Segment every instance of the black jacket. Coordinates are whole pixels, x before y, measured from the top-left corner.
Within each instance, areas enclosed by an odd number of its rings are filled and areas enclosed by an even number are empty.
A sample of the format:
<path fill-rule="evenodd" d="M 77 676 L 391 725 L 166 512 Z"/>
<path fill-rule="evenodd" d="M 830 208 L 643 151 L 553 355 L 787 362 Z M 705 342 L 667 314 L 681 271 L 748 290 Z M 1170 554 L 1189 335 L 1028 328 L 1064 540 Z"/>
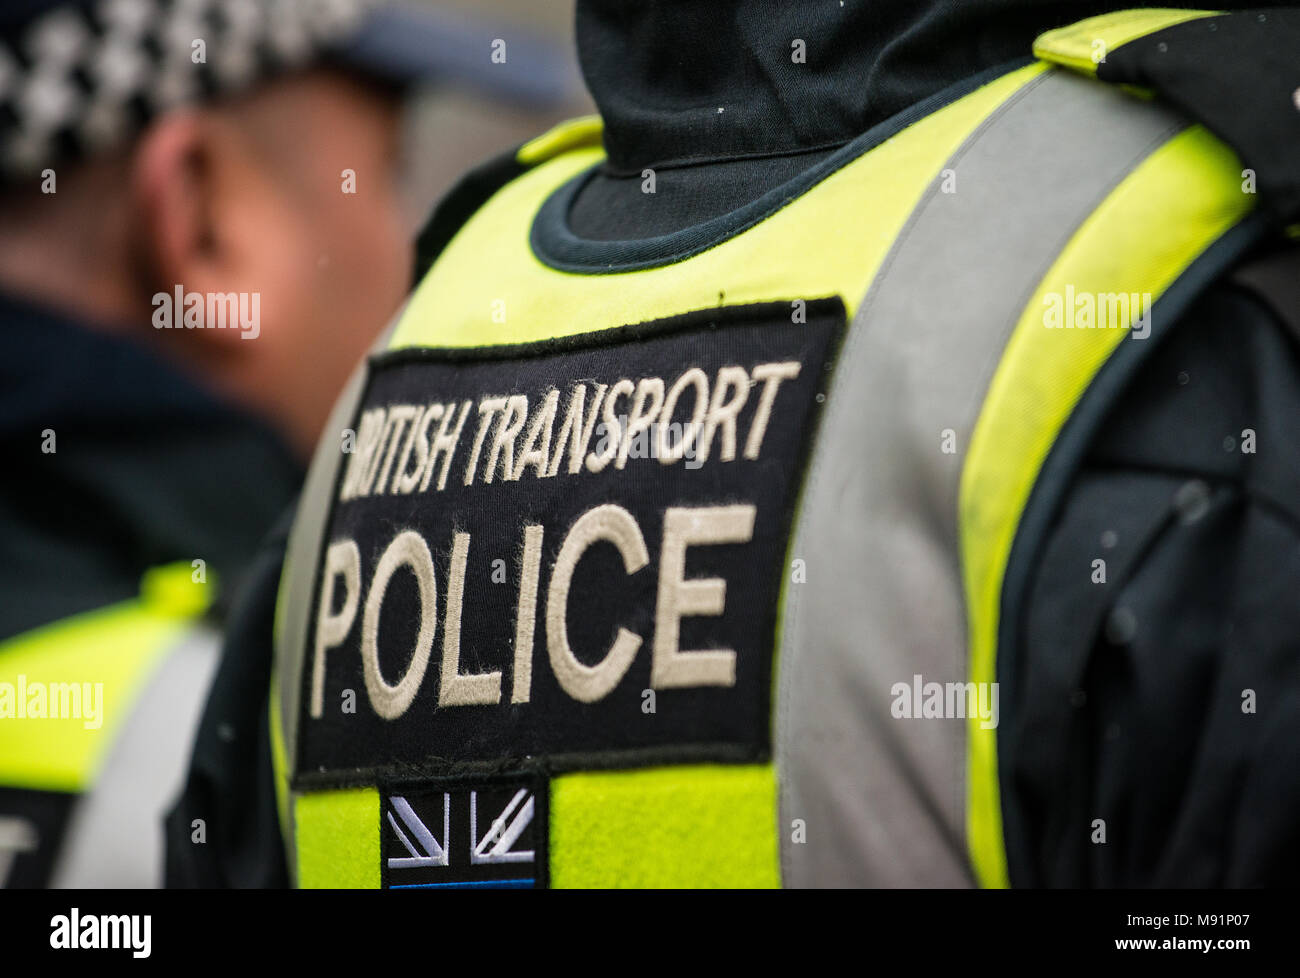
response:
<path fill-rule="evenodd" d="M 163 564 L 203 559 L 222 596 L 232 593 L 268 528 L 293 499 L 302 473 L 284 443 L 266 425 L 201 388 L 143 346 L 90 328 L 35 304 L 0 295 L 0 451 L 7 462 L 0 486 L 0 525 L 5 559 L 0 561 L 0 643 L 63 619 L 138 596 L 144 571 Z M 39 846 L 16 857 L 7 885 L 36 887 L 46 882 L 75 796 L 0 786 L 0 811 L 35 821 Z M 219 616 L 225 604 L 220 596 L 212 614 Z"/>

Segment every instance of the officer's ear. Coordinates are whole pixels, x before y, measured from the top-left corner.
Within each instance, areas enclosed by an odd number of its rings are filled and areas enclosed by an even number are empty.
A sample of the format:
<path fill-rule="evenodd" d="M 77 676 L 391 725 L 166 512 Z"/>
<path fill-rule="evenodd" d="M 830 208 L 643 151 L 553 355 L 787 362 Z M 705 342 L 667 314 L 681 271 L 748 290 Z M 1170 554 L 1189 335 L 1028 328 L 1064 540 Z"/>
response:
<path fill-rule="evenodd" d="M 274 255 L 290 246 L 283 236 L 294 232 L 259 159 L 241 132 L 220 112 L 198 109 L 170 112 L 154 122 L 138 141 L 133 155 L 131 179 L 132 209 L 137 219 L 138 243 L 153 290 L 171 295 L 179 286 L 185 295 L 254 294 L 273 284 L 276 273 Z M 225 328 L 192 333 L 206 341 L 228 344 L 242 332 Z"/>
<path fill-rule="evenodd" d="M 141 245 L 152 283 L 167 290 L 178 284 L 195 291 L 198 284 L 186 281 L 208 258 L 214 246 L 210 195 L 211 161 L 210 135 L 199 113 L 178 111 L 166 115 L 149 127 L 139 140 L 133 158 L 130 192 L 142 239 Z"/>

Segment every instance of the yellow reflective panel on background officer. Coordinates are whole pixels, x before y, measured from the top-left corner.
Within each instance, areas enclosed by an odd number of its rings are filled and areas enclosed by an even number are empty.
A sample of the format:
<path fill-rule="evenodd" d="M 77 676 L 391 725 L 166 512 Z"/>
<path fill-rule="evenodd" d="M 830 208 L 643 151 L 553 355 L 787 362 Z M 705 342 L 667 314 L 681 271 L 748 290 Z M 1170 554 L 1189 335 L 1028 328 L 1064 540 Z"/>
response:
<path fill-rule="evenodd" d="M 179 790 L 218 653 L 215 628 L 237 580 L 253 563 L 259 540 L 294 497 L 307 456 L 348 373 L 408 292 L 419 215 L 403 181 L 404 105 L 417 84 L 466 75 L 455 52 L 478 36 L 424 13 L 349 2 L 173 2 L 169 0 L 21 1 L 0 12 L 0 429 L 7 466 L 0 502 L 5 556 L 0 574 L 0 886 L 146 886 L 162 881 L 162 817 Z M 559 75 L 528 76 L 521 64 L 479 85 L 495 97 L 554 98 Z"/>
<path fill-rule="evenodd" d="M 1300 8 L 1239 13 L 1039 3 L 712 4 L 579 0 L 578 50 L 601 117 L 568 123 L 473 172 L 443 201 L 419 243 L 427 272 L 327 423 L 281 560 L 270 557 L 230 638 L 227 666 L 200 733 L 187 793 L 168 823 L 171 883 L 266 882 L 242 867 L 282 860 L 295 885 L 411 888 L 670 886 L 1244 886 L 1286 881 L 1300 847 L 1300 681 L 1296 666 L 1300 449 L 1286 436 L 1300 407 L 1298 256 L 1287 230 L 1300 216 L 1295 60 Z M 258 752 L 223 747 L 222 726 L 260 736 Z"/>

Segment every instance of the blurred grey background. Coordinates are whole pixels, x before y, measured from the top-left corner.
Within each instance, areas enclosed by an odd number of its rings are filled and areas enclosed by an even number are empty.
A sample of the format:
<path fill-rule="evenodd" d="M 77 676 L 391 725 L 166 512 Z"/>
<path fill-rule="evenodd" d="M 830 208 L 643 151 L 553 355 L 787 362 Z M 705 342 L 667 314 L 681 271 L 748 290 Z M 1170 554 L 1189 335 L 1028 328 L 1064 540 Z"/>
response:
<path fill-rule="evenodd" d="M 526 48 L 530 54 L 540 47 L 546 56 L 561 61 L 569 76 L 565 97 L 539 105 L 517 104 L 494 98 L 473 84 L 444 83 L 421 97 L 410 135 L 415 156 L 420 162 L 413 191 L 419 206 L 431 207 L 468 168 L 523 142 L 567 118 L 596 111 L 582 84 L 574 42 L 574 0 L 412 0 L 412 5 L 428 8 L 461 24 L 483 38 L 482 63 L 484 72 L 491 71 L 491 41 L 497 37 L 506 41 L 508 58 L 513 47 Z"/>

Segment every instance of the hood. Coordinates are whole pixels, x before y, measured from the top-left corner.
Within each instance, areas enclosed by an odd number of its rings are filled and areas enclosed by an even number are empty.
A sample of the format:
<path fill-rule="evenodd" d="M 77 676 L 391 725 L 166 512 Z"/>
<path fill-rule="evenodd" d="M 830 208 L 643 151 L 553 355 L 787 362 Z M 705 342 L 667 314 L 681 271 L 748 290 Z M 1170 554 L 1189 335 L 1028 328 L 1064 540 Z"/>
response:
<path fill-rule="evenodd" d="M 955 83 L 988 68 L 1030 56 L 1032 40 L 1042 32 L 1106 12 L 1144 6 L 1136 3 L 1043 0 L 640 0 L 578 0 L 577 37 L 583 74 L 606 122 L 607 173 L 628 176 L 645 168 L 799 153 L 840 145 L 876 124 Z M 1261 8 L 1287 4 L 1231 1 L 1212 5 L 1217 10 Z"/>

